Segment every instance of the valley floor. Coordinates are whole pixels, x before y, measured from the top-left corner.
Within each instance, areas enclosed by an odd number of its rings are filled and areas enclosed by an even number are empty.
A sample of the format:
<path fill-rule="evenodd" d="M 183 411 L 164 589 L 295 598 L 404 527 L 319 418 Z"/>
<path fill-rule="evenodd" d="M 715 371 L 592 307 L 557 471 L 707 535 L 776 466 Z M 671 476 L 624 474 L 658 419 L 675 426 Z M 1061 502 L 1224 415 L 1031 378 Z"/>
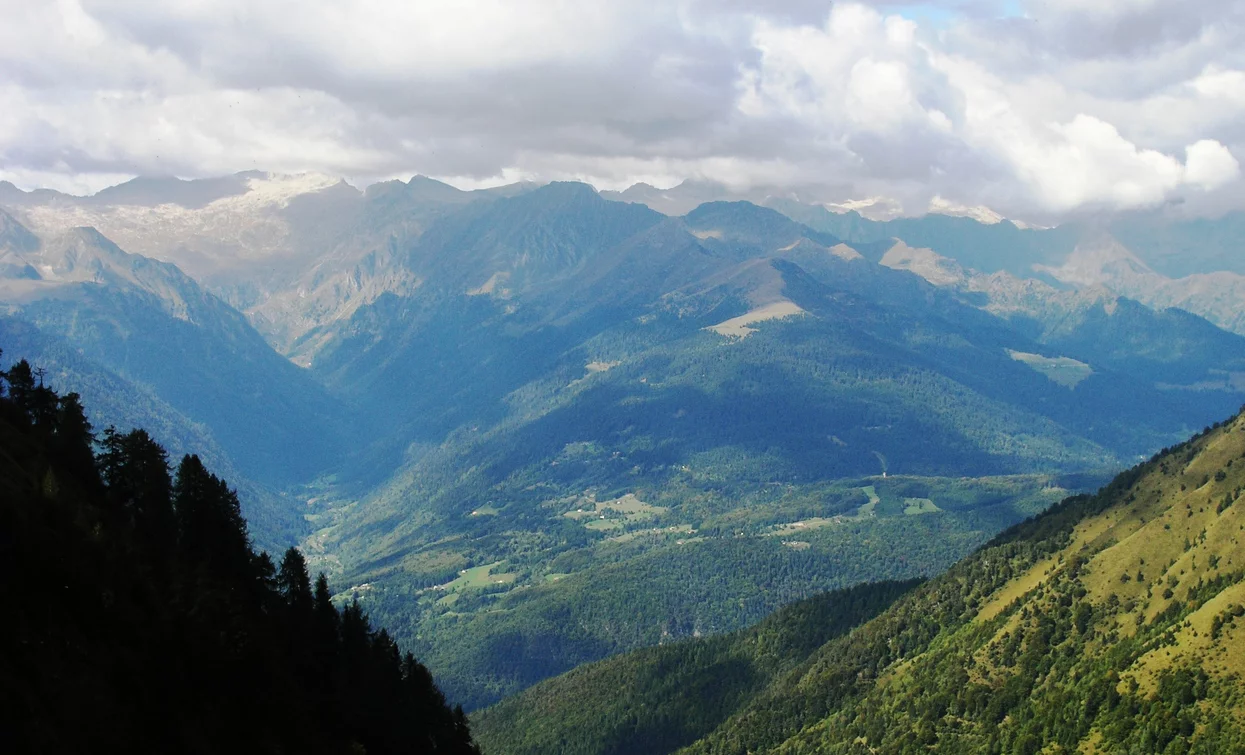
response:
<path fill-rule="evenodd" d="M 765 485 L 740 495 L 733 507 L 705 503 L 713 495 L 651 496 L 640 491 L 611 496 L 595 492 L 549 500 L 543 527 L 562 534 L 558 538 L 522 528 L 507 511 L 478 509 L 470 513 L 461 531 L 398 550 L 391 558 L 359 564 L 338 558 L 350 550 L 333 541 L 333 522 L 353 505 L 321 490 L 308 509 L 320 529 L 302 544 L 315 568 L 329 568 L 342 585 L 339 600 L 358 600 L 428 664 L 450 696 L 472 710 L 585 662 L 634 649 L 684 638 L 719 634 L 752 624 L 783 605 L 827 590 L 886 579 L 934 576 L 1008 526 L 1040 512 L 1071 493 L 1091 486 L 1104 475 L 1025 475 L 975 479 L 884 476 L 810 485 Z"/>

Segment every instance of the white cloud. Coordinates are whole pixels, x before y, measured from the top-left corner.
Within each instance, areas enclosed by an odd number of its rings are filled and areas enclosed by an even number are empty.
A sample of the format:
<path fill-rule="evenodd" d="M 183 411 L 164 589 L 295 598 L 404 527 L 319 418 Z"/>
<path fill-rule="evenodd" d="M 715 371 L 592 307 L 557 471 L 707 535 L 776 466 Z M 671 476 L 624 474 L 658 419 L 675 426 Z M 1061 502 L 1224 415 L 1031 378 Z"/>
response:
<path fill-rule="evenodd" d="M 990 61 L 943 48 L 937 39 L 913 33 L 910 23 L 859 5 L 837 5 L 822 28 L 758 24 L 755 43 L 762 55 L 756 68 L 746 71 L 744 104 L 749 115 L 779 115 L 813 125 L 847 145 L 865 168 L 856 180 L 865 182 L 881 173 L 921 184 L 928 198 L 940 196 L 971 204 L 997 204 L 1014 213 L 1060 214 L 1084 208 L 1126 209 L 1155 205 L 1185 194 L 1191 188 L 1216 190 L 1239 178 L 1239 169 L 1228 148 L 1205 133 L 1185 112 L 1242 116 L 1241 106 L 1225 101 L 1224 90 L 1234 91 L 1235 81 L 1212 68 L 1181 93 L 1173 94 L 1169 87 L 1134 101 L 1105 99 L 1086 89 L 1082 82 L 1039 69 L 1023 76 L 992 66 Z M 1148 130 L 1168 137 L 1145 144 L 1126 136 L 1110 117 L 1135 113 L 1148 108 L 1152 118 L 1177 120 L 1170 128 Z M 1090 10 L 1088 24 L 1126 16 L 1128 9 Z M 1153 10 L 1155 2 L 1134 2 L 1132 10 Z M 1151 100 L 1163 100 L 1165 113 L 1154 107 Z M 1189 142 L 1186 166 L 1180 158 Z M 1058 8 L 1066 14 L 1077 5 Z"/>
<path fill-rule="evenodd" d="M 1240 178 L 1240 164 L 1224 145 L 1212 140 L 1201 140 L 1187 147 L 1186 175 L 1185 180 L 1208 191 L 1216 190 Z"/>
<path fill-rule="evenodd" d="M 1058 137 L 1053 144 L 1032 146 L 1017 164 L 1023 172 L 1033 176 L 1039 188 L 1039 197 L 1053 210 L 1071 209 L 1080 205 L 1100 203 L 1119 208 L 1127 208 L 1156 204 L 1181 183 L 1183 175 L 1182 166 L 1175 158 L 1154 150 L 1142 149 L 1122 137 L 1115 126 L 1088 115 L 1078 114 L 1069 124 L 1052 124 L 1051 131 Z"/>
<path fill-rule="evenodd" d="M 0 0 L 0 176 L 25 185 L 94 186 L 131 173 L 216 174 L 246 169 L 325 171 L 360 180 L 421 172 L 475 183 L 504 178 L 583 178 L 613 188 L 637 179 L 668 184 L 689 176 L 734 184 L 786 184 L 837 202 L 868 196 L 891 196 L 917 212 L 935 198 L 961 206 L 989 205 L 1012 216 L 1045 218 L 1086 209 L 1129 208 L 1176 200 L 1219 207 L 1241 205 L 1239 155 L 1245 147 L 1245 0 L 1126 0 L 1117 3 L 1029 0 L 1020 15 L 1000 13 L 1003 3 L 953 3 L 914 15 L 908 3 L 732 0 L 425 0 L 413 4 L 390 0 L 171 0 L 158 4 L 126 0 Z"/>
<path fill-rule="evenodd" d="M 1204 72 L 1191 82 L 1192 87 L 1201 95 L 1207 98 L 1224 100 L 1236 103 L 1245 103 L 1245 72 L 1238 70 L 1225 70 L 1211 64 Z"/>

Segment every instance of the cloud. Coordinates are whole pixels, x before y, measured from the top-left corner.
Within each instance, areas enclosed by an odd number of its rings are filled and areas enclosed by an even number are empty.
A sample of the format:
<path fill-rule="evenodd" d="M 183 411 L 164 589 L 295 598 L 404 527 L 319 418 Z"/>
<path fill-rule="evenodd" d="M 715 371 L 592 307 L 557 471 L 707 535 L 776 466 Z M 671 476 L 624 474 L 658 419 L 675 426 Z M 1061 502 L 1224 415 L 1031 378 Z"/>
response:
<path fill-rule="evenodd" d="M 1240 145 L 1238 78 L 1220 68 L 1193 68 L 1197 76 L 1186 82 L 1172 76 L 1132 99 L 1110 93 L 1130 90 L 1123 82 L 1129 74 L 1114 57 L 1134 49 L 1153 55 L 1155 46 L 1168 46 L 1168 54 L 1182 56 L 1181 41 L 1202 46 L 1205 36 L 1221 34 L 1209 26 L 1199 34 L 1156 36 L 1149 22 L 1165 7 L 1137 0 L 1110 11 L 1096 7 L 1079 14 L 1080 4 L 1044 2 L 1055 30 L 1066 30 L 1079 20 L 1098 29 L 1112 53 L 1102 60 L 1087 58 L 1084 49 L 1055 63 L 1038 57 L 1039 65 L 1013 68 L 1008 57 L 989 54 L 998 47 L 1031 48 L 1044 37 L 1014 19 L 967 23 L 940 38 L 921 34 L 911 22 L 861 5 L 837 5 L 822 27 L 758 24 L 754 44 L 762 52 L 757 66 L 746 71 L 741 106 L 748 115 L 787 118 L 815 125 L 851 153 L 840 170 L 855 170 L 854 184 L 875 182 L 880 176 L 916 188 L 917 198 L 947 197 L 970 204 L 990 204 L 1017 214 L 1059 215 L 1079 210 L 1119 210 L 1197 198 L 1196 192 L 1217 191 L 1240 178 L 1231 149 L 1210 134 Z M 1089 66 L 1098 70 L 1097 79 L 1078 78 Z M 1140 114 L 1157 125 L 1137 128 Z M 1058 46 L 1043 47 L 1049 56 Z M 1121 86 L 1103 85 L 1114 78 Z"/>
<path fill-rule="evenodd" d="M 578 0 L 360 0 L 170 0 L 159 4 L 118 0 L 0 1 L 0 178 L 81 190 L 141 172 L 199 176 L 249 169 L 330 171 L 360 182 L 418 172 L 474 183 L 515 178 L 581 178 L 612 189 L 638 180 L 669 184 L 690 176 L 736 185 L 780 185 L 834 202 L 885 195 L 918 212 L 934 198 L 1041 220 L 1073 213 L 1179 202 L 1187 208 L 1236 206 L 1245 126 L 1245 1 L 1129 0 L 1107 4 L 1069 0 L 836 3 L 808 0 Z"/>
<path fill-rule="evenodd" d="M 1230 151 L 1221 144 L 1212 140 L 1203 140 L 1188 146 L 1185 181 L 1209 191 L 1213 191 L 1240 179 L 1240 165 Z"/>

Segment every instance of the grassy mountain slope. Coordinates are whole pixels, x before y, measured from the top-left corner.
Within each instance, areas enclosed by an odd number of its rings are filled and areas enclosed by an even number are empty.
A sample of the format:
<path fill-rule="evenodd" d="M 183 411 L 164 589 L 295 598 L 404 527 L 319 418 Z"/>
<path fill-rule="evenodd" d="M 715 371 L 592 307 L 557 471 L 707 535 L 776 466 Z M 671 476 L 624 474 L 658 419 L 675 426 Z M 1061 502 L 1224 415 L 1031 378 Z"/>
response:
<path fill-rule="evenodd" d="M 689 752 L 909 752 L 936 746 L 951 751 L 1039 752 L 1044 746 L 1105 752 L 1225 752 L 1240 749 L 1245 738 L 1240 722 L 1245 623 L 1237 619 L 1245 602 L 1245 524 L 1237 501 L 1245 482 L 1245 420 L 1239 417 L 1120 476 L 1096 496 L 1072 498 L 1032 522 L 1023 525 L 908 596 L 861 630 L 822 647 L 800 668 L 766 691 L 716 732 L 690 748 Z"/>
<path fill-rule="evenodd" d="M 832 253 L 773 211 L 727 206 L 700 211 L 685 230 L 665 224 L 644 235 L 643 254 L 631 255 L 630 241 L 600 266 L 572 262 L 560 274 L 556 295 L 516 290 L 503 295 L 467 295 L 452 285 L 409 298 L 388 297 L 357 314 L 342 345 L 319 366 L 321 376 L 356 393 L 400 428 L 376 453 L 378 470 L 403 465 L 332 537 L 345 543 L 384 529 L 391 541 L 370 556 L 390 555 L 408 533 L 430 534 L 425 517 L 403 517 L 394 507 L 415 505 L 434 518 L 459 517 L 491 505 L 503 521 L 532 516 L 531 506 L 598 487 L 617 495 L 641 489 L 658 496 L 689 466 L 700 476 L 760 484 L 827 479 L 886 471 L 926 475 L 980 475 L 1106 465 L 1142 454 L 1188 430 L 1188 419 L 1221 416 L 1236 397 L 1211 391 L 1177 395 L 1159 390 L 1141 368 L 1134 372 L 1095 367 L 1073 390 L 1011 356 L 1048 350 L 992 316 L 908 274 Z M 734 335 L 712 330 L 776 303 L 796 314 L 757 323 Z M 585 303 L 570 292 L 585 286 L 649 294 L 647 299 Z M 738 214 L 767 214 L 787 227 L 762 246 L 752 227 L 774 228 Z M 659 260 L 701 258 L 672 280 Z M 473 268 L 471 286 L 486 278 L 487 268 Z M 557 224 L 576 220 L 575 208 L 566 208 Z M 695 242 L 699 234 L 714 241 L 706 248 Z M 526 250 L 501 256 L 527 258 Z"/>
<path fill-rule="evenodd" d="M 1018 472 L 1079 460 L 1146 453 L 1191 428 L 1181 418 L 1221 416 L 1233 400 L 1211 394 L 1173 397 L 1146 385 L 1147 376 L 1101 370 L 1072 392 L 1009 357 L 1009 353 L 1047 350 L 1003 322 L 908 274 L 835 253 L 831 240 L 765 209 L 741 203 L 708 205 L 684 221 L 653 222 L 645 208 L 606 202 L 584 188 L 554 186 L 522 195 L 524 226 L 508 226 L 517 209 L 499 201 L 427 231 L 410 255 L 426 280 L 413 296 L 387 296 L 358 312 L 313 369 L 332 386 L 357 396 L 389 431 L 373 449 L 372 483 L 407 457 L 393 484 L 423 495 L 409 480 L 419 478 L 469 512 L 518 466 L 549 463 L 570 442 L 594 442 L 625 454 L 614 433 L 634 424 L 635 435 L 665 442 L 654 455 L 660 465 L 728 443 L 727 432 L 784 456 L 814 458 L 821 476 L 866 474 L 878 470 L 875 452 L 922 474 Z M 620 426 L 583 419 L 618 414 Z M 772 306 L 786 307 L 789 315 L 765 315 Z M 750 423 L 782 423 L 780 433 Z M 755 326 L 727 326 L 742 318 L 761 323 Z M 446 470 L 453 480 L 436 477 L 433 466 Z M 790 434 L 792 419 L 808 432 Z M 480 491 L 462 491 L 477 480 Z M 461 478 L 454 469 L 476 470 Z"/>

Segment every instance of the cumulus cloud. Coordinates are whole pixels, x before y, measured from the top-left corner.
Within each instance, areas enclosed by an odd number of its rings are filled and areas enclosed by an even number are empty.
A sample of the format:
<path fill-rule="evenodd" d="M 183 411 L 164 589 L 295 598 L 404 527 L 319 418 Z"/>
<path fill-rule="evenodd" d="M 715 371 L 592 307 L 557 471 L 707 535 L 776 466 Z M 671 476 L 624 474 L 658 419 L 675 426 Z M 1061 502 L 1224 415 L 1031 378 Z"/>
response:
<path fill-rule="evenodd" d="M 1102 79 L 1083 83 L 1067 73 L 1084 70 L 1084 60 L 1066 60 L 1063 68 L 1048 63 L 1017 71 L 984 54 L 1010 36 L 1017 45 L 1033 45 L 1029 20 L 970 24 L 938 39 L 922 36 L 914 23 L 861 5 L 840 5 L 821 27 L 759 24 L 753 41 L 762 54 L 757 65 L 746 72 L 740 106 L 749 115 L 776 114 L 816 126 L 859 161 L 854 183 L 877 183 L 879 177 L 903 182 L 920 194 L 948 197 L 971 204 L 995 204 L 1017 213 L 1061 214 L 1081 209 L 1121 209 L 1156 205 L 1194 190 L 1215 191 L 1238 179 L 1238 166 L 1226 144 L 1201 136 L 1216 129 L 1230 139 L 1240 137 L 1226 121 L 1242 112 L 1224 96 L 1235 92 L 1236 80 L 1218 69 L 1200 71 L 1190 87 L 1179 81 L 1132 100 L 1099 95 Z M 1127 135 L 1113 121 L 1134 125 L 1131 117 L 1145 111 L 1158 120 L 1178 119 L 1178 128 L 1135 128 Z M 947 44 L 945 39 L 992 33 L 997 36 L 979 46 Z M 1089 10 L 1087 23 L 1102 25 L 1105 10 Z M 1111 71 L 1101 66 L 1100 75 L 1124 80 L 1125 70 Z M 1155 3 L 1134 2 L 1134 6 L 1153 13 Z"/>
<path fill-rule="evenodd" d="M 80 190 L 139 173 L 202 176 L 248 169 L 328 171 L 361 182 L 419 172 L 475 184 L 512 179 L 580 178 L 613 189 L 641 179 L 662 185 L 697 177 L 736 186 L 775 185 L 840 204 L 868 197 L 891 197 L 912 213 L 937 201 L 994 207 L 1014 217 L 1048 219 L 1076 212 L 1123 209 L 1175 202 L 1191 208 L 1236 206 L 1245 127 L 1245 0 L 1124 0 L 1120 2 L 949 0 L 926 3 L 727 0 L 425 0 L 409 4 L 390 0 L 170 0 L 158 4 L 123 0 L 0 1 L 0 179 Z"/>
<path fill-rule="evenodd" d="M 1227 148 L 1214 140 L 1203 140 L 1189 146 L 1186 151 L 1187 155 L 1185 181 L 1209 191 L 1221 188 L 1239 179 L 1240 175 L 1240 164 Z"/>

